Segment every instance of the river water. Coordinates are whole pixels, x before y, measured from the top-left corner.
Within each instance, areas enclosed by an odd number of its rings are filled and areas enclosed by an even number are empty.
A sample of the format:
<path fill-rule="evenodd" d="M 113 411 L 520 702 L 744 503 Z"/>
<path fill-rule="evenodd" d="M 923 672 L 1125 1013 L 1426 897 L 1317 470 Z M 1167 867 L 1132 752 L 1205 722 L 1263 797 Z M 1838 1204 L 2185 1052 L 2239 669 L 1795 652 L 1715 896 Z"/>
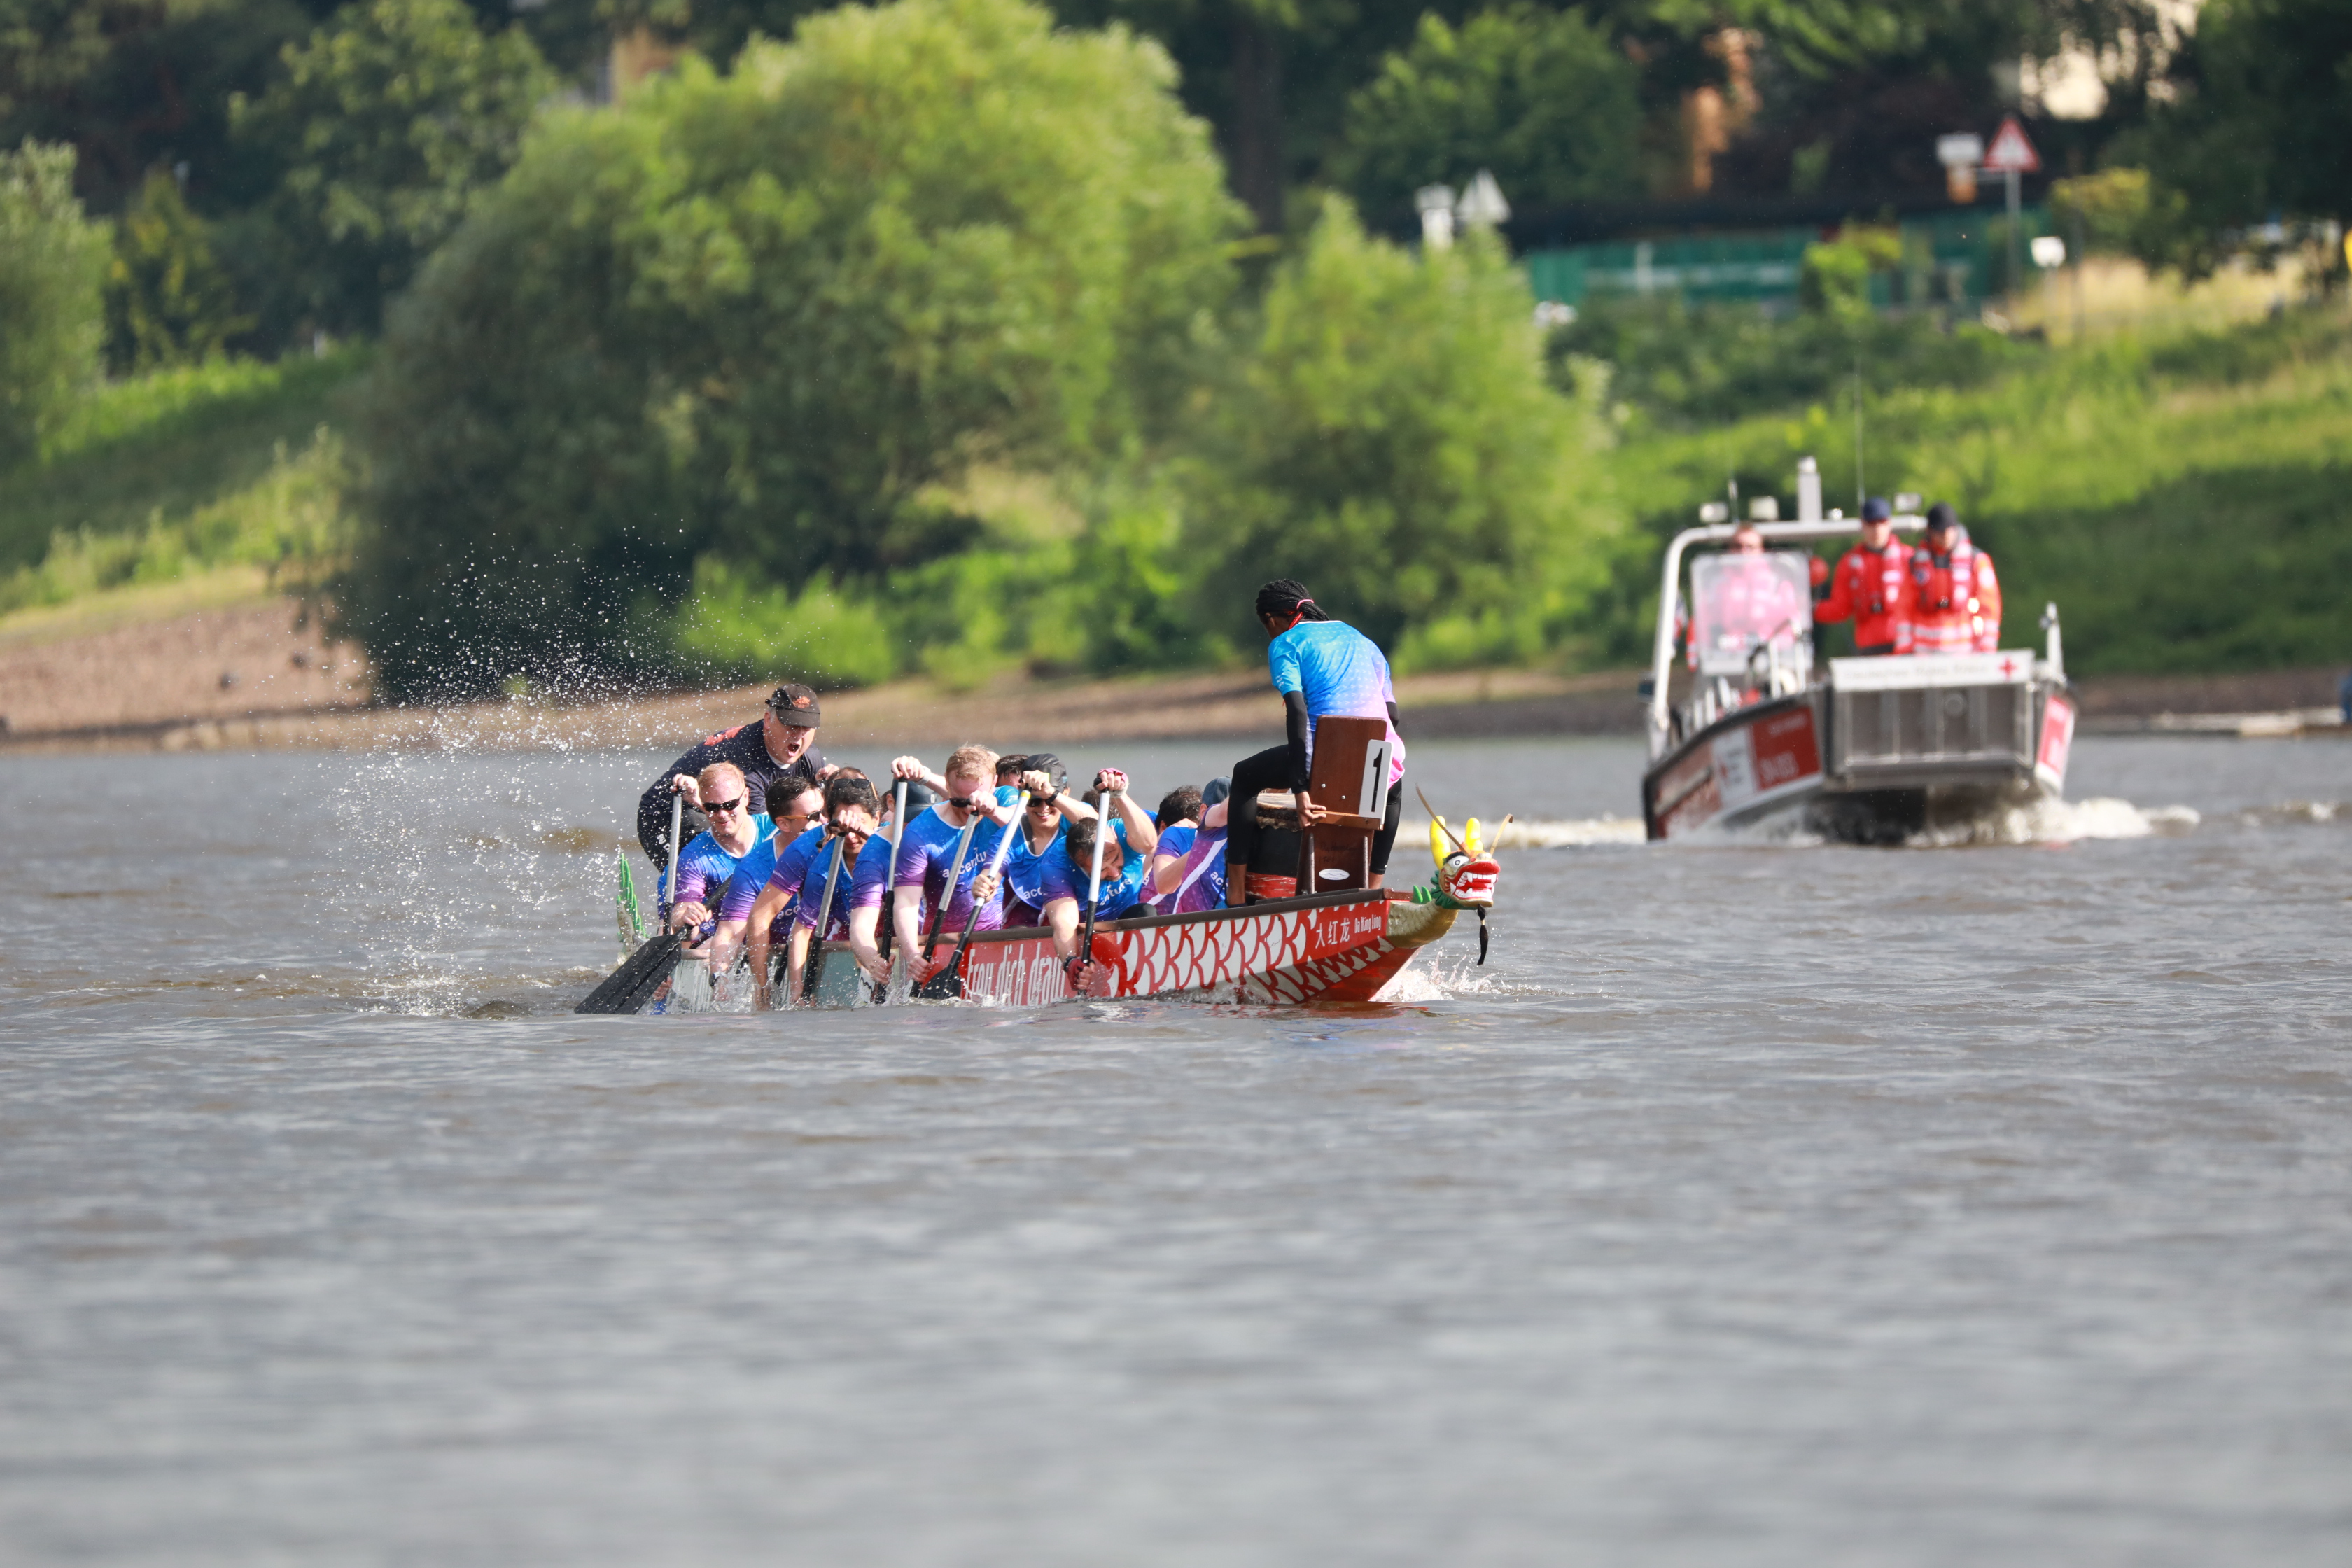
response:
<path fill-rule="evenodd" d="M 641 755 L 162 756 L 1 760 L 0 1559 L 8 1563 L 609 1564 L 2344 1563 L 2352 1543 L 2352 744 L 2089 738 L 2077 748 L 2074 807 L 1955 847 L 1868 851 L 1750 837 L 1656 849 L 1632 841 L 1638 752 L 1619 741 L 1416 747 L 1412 778 L 1454 815 L 1516 813 L 1549 847 L 1507 850 L 1492 963 L 1459 931 L 1391 1007 L 1334 1013 L 1098 1003 L 1021 1014 L 934 1006 L 812 1016 L 576 1019 L 564 1011 L 613 960 L 612 846 L 656 758 Z M 1232 747 L 1066 748 L 1075 771 L 1120 762 L 1150 790 L 1224 771 Z"/>

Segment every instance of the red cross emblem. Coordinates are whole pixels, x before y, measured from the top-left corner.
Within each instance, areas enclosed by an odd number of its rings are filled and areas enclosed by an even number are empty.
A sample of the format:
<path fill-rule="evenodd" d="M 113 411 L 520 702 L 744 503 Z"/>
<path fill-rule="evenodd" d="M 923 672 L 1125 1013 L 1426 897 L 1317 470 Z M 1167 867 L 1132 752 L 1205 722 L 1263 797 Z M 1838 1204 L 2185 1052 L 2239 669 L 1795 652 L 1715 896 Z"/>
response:
<path fill-rule="evenodd" d="M 2013 675 L 2015 667 L 2013 659 L 2006 657 L 2000 668 L 2001 672 L 2005 679 Z"/>

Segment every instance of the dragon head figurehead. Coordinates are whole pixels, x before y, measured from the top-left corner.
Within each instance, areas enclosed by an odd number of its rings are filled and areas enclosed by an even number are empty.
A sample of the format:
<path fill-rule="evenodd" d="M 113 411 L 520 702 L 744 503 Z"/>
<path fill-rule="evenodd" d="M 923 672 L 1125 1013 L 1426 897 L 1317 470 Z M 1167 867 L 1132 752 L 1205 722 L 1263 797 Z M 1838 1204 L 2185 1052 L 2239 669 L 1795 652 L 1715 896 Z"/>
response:
<path fill-rule="evenodd" d="M 1482 853 L 1475 855 L 1457 851 L 1447 856 L 1437 868 L 1437 901 L 1455 908 L 1482 909 L 1493 907 L 1499 868 L 1495 860 Z"/>

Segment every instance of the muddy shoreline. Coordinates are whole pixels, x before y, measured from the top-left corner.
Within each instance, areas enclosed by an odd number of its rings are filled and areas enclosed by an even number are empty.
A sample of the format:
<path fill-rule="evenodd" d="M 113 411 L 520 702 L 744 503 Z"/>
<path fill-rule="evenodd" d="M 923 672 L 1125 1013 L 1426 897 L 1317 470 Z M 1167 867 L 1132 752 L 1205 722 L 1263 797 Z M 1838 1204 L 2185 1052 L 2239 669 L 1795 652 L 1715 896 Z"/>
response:
<path fill-rule="evenodd" d="M 278 599 L 32 646 L 0 643 L 0 752 L 415 749 L 538 751 L 677 746 L 757 716 L 766 686 L 573 701 L 518 699 L 429 708 L 370 706 L 361 656 L 323 641 L 316 620 L 296 601 Z M 824 734 L 831 745 L 950 745 L 992 736 L 1072 743 L 1129 739 L 1280 739 L 1282 709 L 1255 665 L 1246 668 L 1164 677 L 1055 681 L 1008 679 L 961 693 L 921 680 L 826 696 Z M 1503 738 L 1640 733 L 1639 670 L 1568 676 L 1524 669 L 1407 677 L 1398 690 L 1408 734 L 1424 738 Z M 2337 670 L 2324 668 L 2218 676 L 2091 676 L 2076 685 L 2087 732 L 2333 733 Z"/>

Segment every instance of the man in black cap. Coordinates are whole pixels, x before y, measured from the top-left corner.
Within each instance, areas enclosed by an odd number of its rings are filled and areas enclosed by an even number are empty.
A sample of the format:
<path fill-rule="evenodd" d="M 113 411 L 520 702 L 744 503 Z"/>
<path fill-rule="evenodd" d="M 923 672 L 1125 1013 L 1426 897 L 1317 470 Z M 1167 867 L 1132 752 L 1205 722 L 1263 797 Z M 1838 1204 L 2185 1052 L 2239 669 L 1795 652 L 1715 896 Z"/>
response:
<path fill-rule="evenodd" d="M 1828 594 L 1814 606 L 1813 619 L 1820 624 L 1853 620 L 1857 654 L 1866 656 L 1910 653 L 1908 546 L 1895 537 L 1891 509 L 1884 499 L 1871 497 L 1862 509 L 1862 540 L 1841 558 L 1832 576 Z"/>
<path fill-rule="evenodd" d="M 763 719 L 709 737 L 677 760 L 641 796 L 636 823 L 640 842 L 657 868 L 667 866 L 667 839 L 672 795 L 683 795 L 688 808 L 680 841 L 688 842 L 707 826 L 695 779 L 713 763 L 730 763 L 743 772 L 751 814 L 765 812 L 770 790 L 785 780 L 780 798 L 788 798 L 821 783 L 835 771 L 813 743 L 821 715 L 816 692 L 805 686 L 788 682 L 770 696 Z"/>

